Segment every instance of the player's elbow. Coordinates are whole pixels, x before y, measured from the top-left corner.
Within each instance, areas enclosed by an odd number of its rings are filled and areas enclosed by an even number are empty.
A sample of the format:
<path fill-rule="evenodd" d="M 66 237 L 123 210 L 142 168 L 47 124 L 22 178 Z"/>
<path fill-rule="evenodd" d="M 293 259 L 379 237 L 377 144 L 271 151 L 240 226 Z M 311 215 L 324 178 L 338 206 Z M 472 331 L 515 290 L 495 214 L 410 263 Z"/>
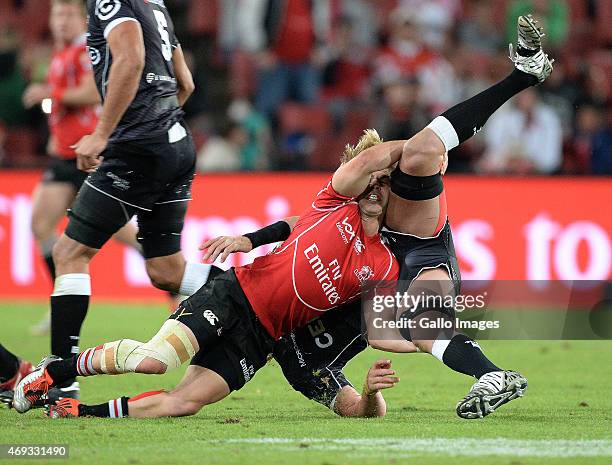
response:
<path fill-rule="evenodd" d="M 191 75 L 189 75 L 189 76 L 183 79 L 180 83 L 180 87 L 183 93 L 187 96 L 188 96 L 192 95 L 195 90 L 196 87 L 193 79 Z"/>
<path fill-rule="evenodd" d="M 185 101 L 192 95 L 195 90 L 195 86 L 193 82 L 192 81 L 187 83 L 182 83 L 179 87 L 179 101 L 180 99 L 182 104 Z"/>

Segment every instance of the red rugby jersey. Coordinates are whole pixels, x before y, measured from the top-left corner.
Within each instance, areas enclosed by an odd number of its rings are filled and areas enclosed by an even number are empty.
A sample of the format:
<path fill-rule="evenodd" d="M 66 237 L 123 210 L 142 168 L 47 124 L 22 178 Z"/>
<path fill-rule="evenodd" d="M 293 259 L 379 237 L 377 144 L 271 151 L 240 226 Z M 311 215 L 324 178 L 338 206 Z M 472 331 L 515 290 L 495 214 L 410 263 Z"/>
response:
<path fill-rule="evenodd" d="M 49 120 L 50 131 L 55 140 L 55 154 L 62 158 L 69 159 L 75 157 L 74 149 L 69 148 L 84 136 L 90 134 L 94 131 L 97 121 L 97 106 L 75 107 L 68 107 L 58 101 L 58 97 L 66 90 L 78 86 L 84 77 L 92 75 L 92 67 L 85 43 L 85 36 L 82 36 L 73 43 L 54 53 L 52 59 L 47 77 L 47 81 L 51 89 L 52 101 L 52 108 Z"/>
<path fill-rule="evenodd" d="M 276 339 L 297 327 L 302 326 L 323 312 L 339 306 L 358 297 L 361 292 L 361 284 L 368 280 L 397 280 L 399 267 L 394 256 L 382 240 L 380 234 L 366 236 L 361 220 L 358 204 L 355 199 L 338 194 L 333 188 L 330 181 L 318 194 L 311 207 L 301 216 L 289 238 L 275 251 L 263 257 L 257 258 L 252 264 L 237 268 L 235 272 L 241 286 L 259 319 L 270 335 Z"/>

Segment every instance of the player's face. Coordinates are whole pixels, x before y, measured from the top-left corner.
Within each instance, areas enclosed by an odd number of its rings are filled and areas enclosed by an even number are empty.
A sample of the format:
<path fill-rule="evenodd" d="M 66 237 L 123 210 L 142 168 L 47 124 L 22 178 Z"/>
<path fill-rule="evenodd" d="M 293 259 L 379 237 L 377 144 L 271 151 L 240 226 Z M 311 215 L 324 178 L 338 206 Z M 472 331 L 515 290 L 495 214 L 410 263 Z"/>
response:
<path fill-rule="evenodd" d="M 85 32 L 85 20 L 82 9 L 77 4 L 66 4 L 58 3 L 53 6 L 50 15 L 50 26 L 51 32 L 55 41 L 65 44 L 73 41 Z"/>
<path fill-rule="evenodd" d="M 371 176 L 369 185 L 365 192 L 359 197 L 359 205 L 362 215 L 373 217 L 377 217 L 383 215 L 388 202 L 390 189 L 390 170 L 382 170 L 374 173 Z"/>

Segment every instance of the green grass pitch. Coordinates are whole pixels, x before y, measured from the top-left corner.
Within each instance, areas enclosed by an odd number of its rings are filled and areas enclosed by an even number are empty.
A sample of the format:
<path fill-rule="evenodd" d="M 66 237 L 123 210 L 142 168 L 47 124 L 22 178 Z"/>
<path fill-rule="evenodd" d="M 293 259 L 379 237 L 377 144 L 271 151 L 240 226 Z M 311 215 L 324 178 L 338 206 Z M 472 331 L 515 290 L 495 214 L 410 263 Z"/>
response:
<path fill-rule="evenodd" d="M 469 390 L 472 380 L 449 370 L 426 354 L 389 355 L 402 380 L 397 387 L 384 393 L 388 406 L 387 418 L 381 419 L 341 419 L 292 390 L 273 361 L 263 368 L 246 387 L 220 403 L 203 409 L 197 417 L 144 420 L 77 419 L 52 421 L 43 417 L 40 410 L 21 415 L 0 407 L 0 444 L 69 444 L 70 460 L 36 460 L 29 463 L 128 464 L 296 464 L 304 465 L 383 464 L 545 465 L 550 464 L 592 465 L 612 463 L 612 342 L 579 341 L 483 342 L 483 348 L 493 360 L 505 367 L 517 369 L 529 378 L 530 386 L 524 398 L 513 402 L 483 420 L 463 421 L 454 414 L 454 404 Z M 93 304 L 85 325 L 81 345 L 85 347 L 120 338 L 144 339 L 153 334 L 168 315 L 163 305 L 115 305 Z M 48 339 L 28 336 L 28 329 L 44 312 L 46 303 L 30 304 L 0 302 L 0 340 L 4 345 L 35 362 L 48 352 Z M 181 377 L 183 370 L 159 377 L 130 375 L 116 377 L 104 376 L 81 380 L 82 400 L 96 404 L 123 395 L 134 395 L 146 390 L 172 388 Z M 369 349 L 350 363 L 346 372 L 356 386 L 361 386 L 368 366 L 383 354 Z M 13 459 L 0 462 L 12 464 L 28 462 Z"/>

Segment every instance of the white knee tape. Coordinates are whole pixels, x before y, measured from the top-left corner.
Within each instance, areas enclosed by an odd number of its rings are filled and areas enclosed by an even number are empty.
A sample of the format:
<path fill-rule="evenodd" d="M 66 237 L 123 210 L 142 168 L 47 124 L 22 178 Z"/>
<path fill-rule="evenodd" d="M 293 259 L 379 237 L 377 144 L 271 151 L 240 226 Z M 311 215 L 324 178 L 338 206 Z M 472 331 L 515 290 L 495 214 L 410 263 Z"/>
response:
<path fill-rule="evenodd" d="M 139 364 L 146 358 L 152 358 L 166 365 L 168 371 L 178 367 L 195 355 L 195 350 L 187 334 L 181 327 L 180 323 L 175 320 L 168 320 L 150 341 L 146 343 L 126 339 L 104 345 L 102 359 L 102 372 L 110 374 L 135 372 Z"/>
<path fill-rule="evenodd" d="M 144 358 L 137 354 L 132 357 L 140 347 L 144 345 L 142 342 L 126 339 L 112 342 L 105 344 L 102 349 L 101 362 L 101 369 L 103 373 L 114 374 L 134 372 L 136 367 Z M 130 362 L 130 366 L 126 366 L 126 362 L 129 358 L 136 359 L 140 359 L 134 364 Z"/>

